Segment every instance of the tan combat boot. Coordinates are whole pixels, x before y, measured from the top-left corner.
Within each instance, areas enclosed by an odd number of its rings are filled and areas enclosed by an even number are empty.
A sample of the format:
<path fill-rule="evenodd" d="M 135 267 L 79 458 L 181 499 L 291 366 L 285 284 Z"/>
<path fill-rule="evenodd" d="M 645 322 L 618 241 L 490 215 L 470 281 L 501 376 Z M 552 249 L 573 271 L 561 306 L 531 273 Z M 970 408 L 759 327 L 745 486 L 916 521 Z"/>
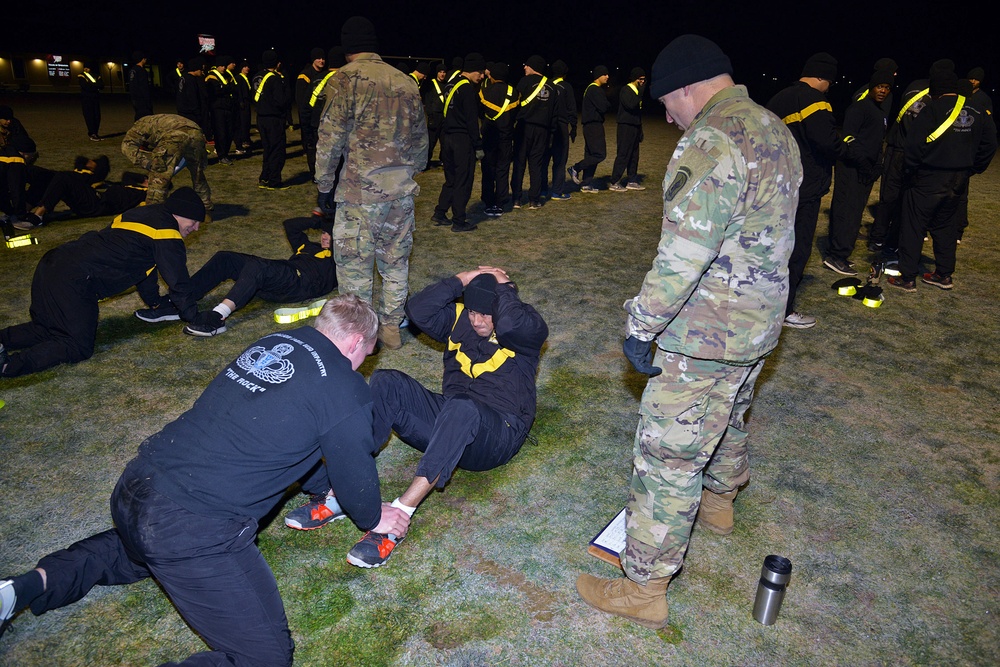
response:
<path fill-rule="evenodd" d="M 697 525 L 719 535 L 728 535 L 734 530 L 734 520 L 733 503 L 739 490 L 720 494 L 712 492 L 706 488 L 703 488 L 700 506 L 696 521 Z"/>
<path fill-rule="evenodd" d="M 402 345 L 400 330 L 398 326 L 386 325 L 380 325 L 378 331 L 378 339 L 386 349 L 395 350 L 400 349 Z"/>
<path fill-rule="evenodd" d="M 596 577 L 588 574 L 581 574 L 577 580 L 576 585 L 578 592 L 583 600 L 598 610 L 623 617 L 647 628 L 660 629 L 666 627 L 668 619 L 668 606 L 665 596 L 670 577 L 649 580 L 645 586 L 640 585 L 625 577 L 610 580 Z"/>

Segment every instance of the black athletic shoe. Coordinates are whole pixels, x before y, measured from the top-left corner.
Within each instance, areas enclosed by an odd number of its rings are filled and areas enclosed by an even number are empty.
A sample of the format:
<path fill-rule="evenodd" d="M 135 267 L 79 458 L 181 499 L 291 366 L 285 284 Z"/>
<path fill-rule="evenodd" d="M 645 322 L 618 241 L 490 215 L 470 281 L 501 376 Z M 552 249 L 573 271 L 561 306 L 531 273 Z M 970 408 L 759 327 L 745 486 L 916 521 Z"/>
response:
<path fill-rule="evenodd" d="M 347 556 L 347 561 L 354 565 L 365 568 L 380 567 L 388 560 L 394 548 L 401 539 L 393 535 L 380 534 L 369 530 L 352 548 Z"/>
<path fill-rule="evenodd" d="M 436 213 L 432 215 L 431 220 L 436 226 L 447 226 L 452 224 L 452 221 L 448 218 L 446 214 L 440 214 Z"/>
<path fill-rule="evenodd" d="M 842 275 L 849 276 L 856 276 L 857 272 L 847 261 L 835 258 L 828 258 L 823 261 L 824 266 Z"/>
<path fill-rule="evenodd" d="M 181 320 L 179 311 L 172 303 L 155 308 L 139 309 L 134 312 L 135 317 L 145 322 L 152 323 Z"/>

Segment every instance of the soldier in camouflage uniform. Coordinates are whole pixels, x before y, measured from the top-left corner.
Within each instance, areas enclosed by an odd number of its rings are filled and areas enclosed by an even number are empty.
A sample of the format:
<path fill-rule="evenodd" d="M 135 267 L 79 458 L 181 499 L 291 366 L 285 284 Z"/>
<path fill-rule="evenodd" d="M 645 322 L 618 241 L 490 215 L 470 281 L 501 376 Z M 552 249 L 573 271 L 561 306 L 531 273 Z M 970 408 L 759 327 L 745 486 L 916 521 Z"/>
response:
<path fill-rule="evenodd" d="M 158 204 L 164 201 L 171 186 L 171 180 L 177 170 L 186 166 L 191 175 L 193 188 L 202 200 L 209 215 L 213 208 L 210 188 L 205 177 L 207 156 L 205 136 L 197 123 L 179 115 L 169 114 L 157 114 L 140 118 L 126 134 L 122 143 L 122 154 L 137 166 L 150 172 L 146 201 L 147 205 Z"/>
<path fill-rule="evenodd" d="M 399 330 L 408 290 L 408 265 L 414 226 L 414 198 L 420 190 L 413 178 L 426 164 L 428 143 L 425 115 L 416 83 L 412 78 L 383 62 L 376 53 L 377 41 L 373 25 L 364 17 L 352 17 L 343 26 L 341 43 L 348 62 L 328 81 L 326 91 L 327 103 L 320 122 L 316 166 L 320 209 L 335 212 L 333 238 L 341 292 L 351 292 L 373 304 L 380 317 L 379 340 L 391 350 L 402 345 Z M 373 262 L 382 279 L 382 291 L 377 303 L 373 299 Z M 340 178 L 334 192 L 337 168 L 342 156 L 344 161 Z"/>
<path fill-rule="evenodd" d="M 626 515 L 627 540 L 622 562 L 626 577 L 607 581 L 584 573 L 576 583 L 582 598 L 593 606 L 655 629 L 667 625 L 666 587 L 680 567 L 700 504 L 699 524 L 722 534 L 732 530 L 732 500 L 749 476 L 744 416 L 765 357 L 778 343 L 788 291 L 787 261 L 793 245 L 793 224 L 802 169 L 796 142 L 778 118 L 749 99 L 745 87 L 734 85 L 730 60 L 711 40 L 688 34 L 674 40 L 660 53 L 652 70 L 651 93 L 666 106 L 667 118 L 685 131 L 674 152 L 663 181 L 664 216 L 657 255 L 638 296 L 624 303 L 629 315 L 624 351 L 637 370 L 651 376 L 643 395 L 634 447 L 634 469 Z M 655 358 L 650 342 L 656 340 Z"/>

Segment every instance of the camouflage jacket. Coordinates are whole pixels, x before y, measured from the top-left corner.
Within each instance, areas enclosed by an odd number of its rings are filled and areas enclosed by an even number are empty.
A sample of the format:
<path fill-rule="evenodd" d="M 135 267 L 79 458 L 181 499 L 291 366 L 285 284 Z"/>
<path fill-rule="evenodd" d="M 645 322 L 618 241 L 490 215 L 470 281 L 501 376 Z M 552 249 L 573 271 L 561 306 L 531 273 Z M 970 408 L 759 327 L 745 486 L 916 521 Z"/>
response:
<path fill-rule="evenodd" d="M 376 54 L 364 52 L 330 78 L 326 87 L 327 102 L 319 124 L 316 166 L 316 175 L 319 192 L 329 192 L 334 185 L 340 156 L 344 157 L 344 165 L 335 196 L 335 201 L 353 204 L 370 204 L 394 201 L 420 192 L 413 178 L 426 164 L 428 145 L 426 121 L 418 87 L 412 78 L 384 62 Z"/>
<path fill-rule="evenodd" d="M 734 86 L 714 94 L 678 142 L 663 180 L 664 207 L 661 237 L 652 269 L 647 274 L 639 295 L 624 304 L 629 314 L 627 333 L 648 341 L 656 337 L 659 348 L 693 357 L 742 364 L 758 359 L 774 348 L 780 333 L 788 292 L 787 266 L 794 239 L 794 220 L 802 171 L 798 147 L 790 132 L 776 116 L 750 100 L 744 87 Z"/>

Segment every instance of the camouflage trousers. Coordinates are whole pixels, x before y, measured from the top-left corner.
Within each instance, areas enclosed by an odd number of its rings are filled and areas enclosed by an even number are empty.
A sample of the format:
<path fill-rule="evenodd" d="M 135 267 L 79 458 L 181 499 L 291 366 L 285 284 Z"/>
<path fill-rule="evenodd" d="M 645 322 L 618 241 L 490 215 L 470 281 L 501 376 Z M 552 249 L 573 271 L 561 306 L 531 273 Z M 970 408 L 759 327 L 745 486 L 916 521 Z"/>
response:
<path fill-rule="evenodd" d="M 209 211 L 213 208 L 210 189 L 205 174 L 207 163 L 207 153 L 204 135 L 198 130 L 193 129 L 182 138 L 161 142 L 149 151 L 129 142 L 123 142 L 122 152 L 133 164 L 149 172 L 149 180 L 146 201 L 147 205 L 162 203 L 168 195 L 175 168 L 183 157 L 185 166 L 190 173 L 193 187 Z"/>
<path fill-rule="evenodd" d="M 395 201 L 376 204 L 349 204 L 338 201 L 333 229 L 333 254 L 335 259 L 340 293 L 352 293 L 372 304 L 378 314 L 380 323 L 398 326 L 404 315 L 404 307 L 408 294 L 408 271 L 415 224 L 414 211 L 414 198 L 410 196 Z M 374 284 L 374 271 L 376 267 L 382 284 L 378 301 L 373 300 Z"/>
<path fill-rule="evenodd" d="M 748 366 L 733 366 L 716 361 L 696 359 L 657 349 L 653 364 L 663 369 L 662 374 L 649 380 L 642 396 L 639 422 L 634 443 L 634 467 L 626 513 L 626 546 L 621 563 L 628 578 L 642 584 L 651 579 L 670 577 L 681 567 L 698 510 L 703 486 L 716 494 L 733 491 L 749 479 L 748 436 L 742 419 L 752 400 L 754 386 L 763 364 L 763 358 Z"/>

